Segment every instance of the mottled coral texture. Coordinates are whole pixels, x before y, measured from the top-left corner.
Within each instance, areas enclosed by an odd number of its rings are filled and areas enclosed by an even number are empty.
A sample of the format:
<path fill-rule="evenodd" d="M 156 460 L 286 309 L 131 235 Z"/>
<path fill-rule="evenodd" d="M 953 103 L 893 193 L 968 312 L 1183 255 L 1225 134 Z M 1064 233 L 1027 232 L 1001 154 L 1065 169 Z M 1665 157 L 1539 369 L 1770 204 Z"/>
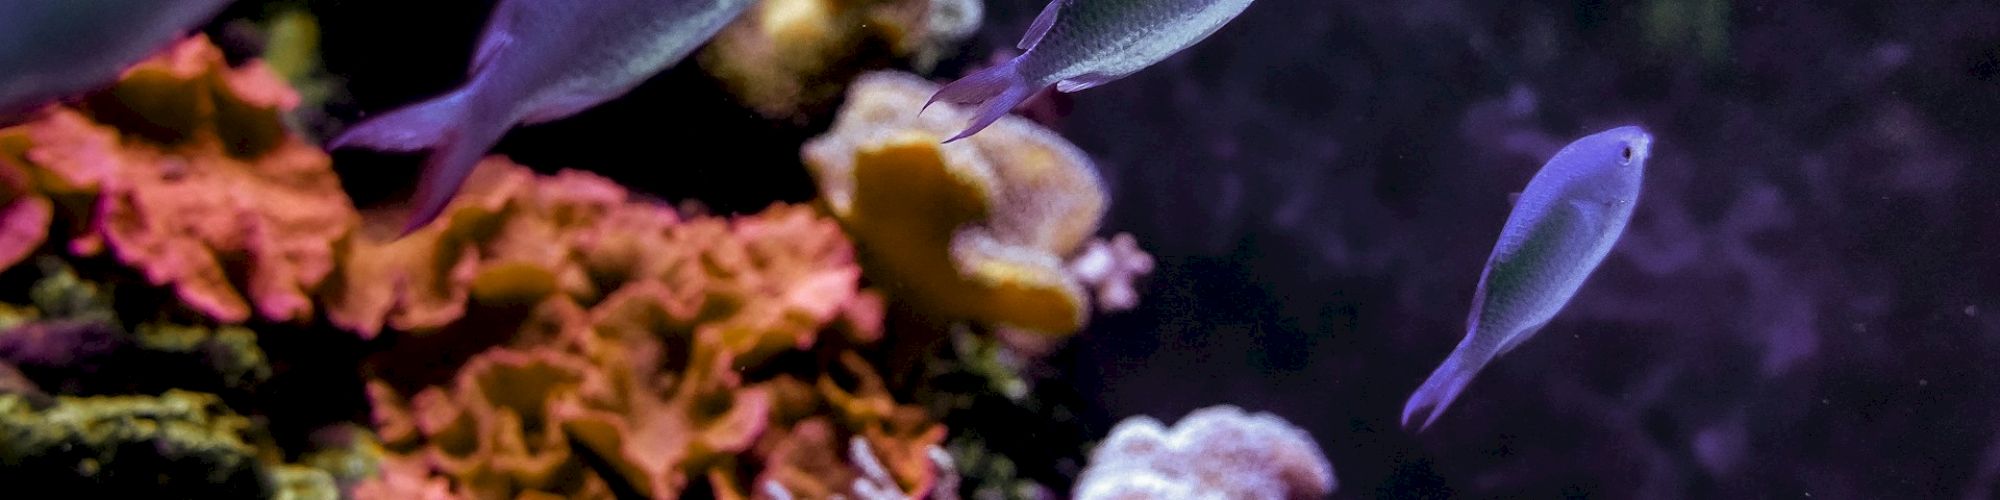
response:
<path fill-rule="evenodd" d="M 23 250 L 41 244 L 32 227 L 47 227 L 66 237 L 70 253 L 87 257 L 106 253 L 141 273 L 151 284 L 171 288 L 185 306 L 222 322 L 241 322 L 255 317 L 275 321 L 299 321 L 313 318 L 312 293 L 333 269 L 334 244 L 358 219 L 322 151 L 280 126 L 280 113 L 296 104 L 297 96 L 258 62 L 232 69 L 208 41 L 196 36 L 127 71 L 117 86 L 88 98 L 80 108 L 55 107 L 43 118 L 0 132 L 0 196 L 11 197 L 3 216 L 24 223 L 0 233 L 0 265 L 18 260 Z M 60 211 L 71 220 L 54 220 L 47 212 L 51 201 L 64 206 L 94 205 L 94 209 Z"/>
<path fill-rule="evenodd" d="M 751 490 L 749 478 L 766 476 L 795 491 L 846 491 L 838 475 L 786 475 L 794 458 L 824 447 L 812 431 L 864 437 L 877 445 L 908 493 L 922 494 L 934 480 L 930 463 L 900 459 L 912 453 L 919 457 L 942 441 L 943 429 L 920 409 L 894 402 L 866 361 L 848 349 L 880 338 L 882 301 L 861 288 L 852 249 L 835 223 L 808 207 L 780 205 L 744 218 L 681 218 L 665 207 L 630 200 L 626 191 L 599 177 L 570 172 L 543 178 L 501 159 L 482 163 L 466 193 L 438 222 L 406 238 L 384 244 L 358 238 L 345 257 L 334 292 L 343 324 L 369 336 L 386 321 L 395 328 L 430 327 L 447 336 L 473 323 L 498 346 L 472 355 L 445 384 L 421 384 L 421 371 L 396 366 L 438 360 L 386 354 L 374 364 L 379 378 L 370 384 L 377 426 L 392 455 L 383 477 L 356 490 L 364 498 L 434 495 L 497 498 L 536 494 L 576 497 L 639 496 L 670 499 L 698 488 L 703 494 L 732 495 Z M 824 377 L 815 387 L 790 374 L 760 375 L 774 357 L 823 351 L 852 387 Z M 465 311 L 481 304 L 508 304 L 533 311 L 510 327 Z"/>
<path fill-rule="evenodd" d="M 1266 413 L 1247 414 L 1237 407 L 1225 405 L 1195 410 L 1170 429 L 1151 417 L 1139 416 L 1122 421 L 1092 455 L 1090 464 L 1079 479 L 1075 494 L 1079 500 L 1202 499 L 1307 499 L 1324 497 L 1338 488 L 1332 467 L 1310 435 L 1277 416 Z"/>
<path fill-rule="evenodd" d="M 965 123 L 966 111 L 943 103 L 919 113 L 938 86 L 908 73 L 878 72 L 862 76 L 855 84 L 831 132 L 807 143 L 802 150 L 828 206 L 856 239 L 874 275 L 901 299 L 942 320 L 969 320 L 1059 335 L 1082 328 L 1090 311 L 1090 301 L 1078 279 L 1065 272 L 1065 262 L 1096 231 L 1107 202 L 1102 183 L 1088 156 L 1055 133 L 1018 117 L 1004 117 L 986 132 L 952 144 L 939 144 Z"/>

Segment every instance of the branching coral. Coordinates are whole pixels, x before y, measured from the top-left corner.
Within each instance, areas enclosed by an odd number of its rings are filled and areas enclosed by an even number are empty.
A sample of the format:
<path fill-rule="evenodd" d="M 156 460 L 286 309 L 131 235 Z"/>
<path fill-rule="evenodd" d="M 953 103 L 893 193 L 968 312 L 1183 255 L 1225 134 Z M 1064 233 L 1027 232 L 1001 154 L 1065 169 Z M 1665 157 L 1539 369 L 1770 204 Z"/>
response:
<path fill-rule="evenodd" d="M 1309 435 L 1273 414 L 1247 414 L 1231 405 L 1197 409 L 1169 430 L 1150 417 L 1138 416 L 1120 423 L 1092 455 L 1090 465 L 1079 479 L 1076 494 L 1079 499 L 1225 498 L 1296 499 L 1323 497 L 1338 488 L 1332 467 Z"/>
<path fill-rule="evenodd" d="M 912 75 L 884 72 L 863 76 L 854 86 L 832 132 L 808 143 L 802 151 L 832 212 L 856 238 L 874 274 L 907 301 L 943 319 L 980 321 L 1060 335 L 1080 329 L 1090 308 L 1080 282 L 1063 271 L 1064 258 L 1077 250 L 1097 228 L 1105 207 L 1105 194 L 1093 166 L 1082 152 L 1052 132 L 1017 117 L 1004 117 L 985 133 L 951 144 L 938 144 L 966 120 L 964 110 L 941 104 L 919 115 L 936 86 Z"/>
<path fill-rule="evenodd" d="M 197 36 L 127 71 L 118 86 L 89 98 L 81 109 L 57 108 L 43 119 L 0 131 L 0 171 L 25 172 L 30 186 L 23 190 L 20 175 L 7 175 L 10 191 L 32 191 L 38 195 L 16 197 L 6 214 L 24 221 L 42 221 L 37 200 L 51 198 L 72 203 L 95 203 L 79 220 L 67 221 L 75 234 L 69 249 L 83 257 L 107 252 L 141 272 L 152 284 L 170 287 L 186 305 L 221 322 L 241 322 L 254 315 L 271 321 L 310 320 L 314 307 L 309 295 L 333 268 L 333 244 L 358 220 L 323 152 L 280 127 L 280 113 L 296 104 L 298 96 L 259 63 L 231 69 L 216 48 Z M 30 241 L 25 228 L 9 230 L 7 241 Z"/>

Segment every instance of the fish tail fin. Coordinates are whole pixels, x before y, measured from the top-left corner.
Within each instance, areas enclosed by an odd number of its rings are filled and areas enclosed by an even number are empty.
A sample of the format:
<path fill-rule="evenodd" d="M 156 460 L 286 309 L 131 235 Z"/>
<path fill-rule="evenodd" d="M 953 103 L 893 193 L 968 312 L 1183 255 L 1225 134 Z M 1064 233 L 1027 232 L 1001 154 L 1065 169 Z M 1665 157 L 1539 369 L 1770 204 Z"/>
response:
<path fill-rule="evenodd" d="M 1421 420 L 1416 429 L 1419 433 L 1433 423 L 1461 393 L 1474 378 L 1494 357 L 1490 354 L 1477 353 L 1468 338 L 1437 368 L 1407 402 L 1403 411 L 1401 420 L 1404 427 L 1409 428 L 1414 420 Z"/>
<path fill-rule="evenodd" d="M 478 163 L 506 131 L 507 127 L 479 124 L 446 133 L 425 163 L 415 199 L 416 205 L 400 234 L 407 235 L 431 223 L 441 215 L 469 177 Z"/>
<path fill-rule="evenodd" d="M 417 192 L 415 210 L 401 232 L 406 235 L 430 223 L 442 213 L 479 160 L 504 133 L 509 126 L 501 120 L 473 120 L 477 110 L 473 111 L 470 86 L 448 94 L 401 108 L 370 119 L 351 127 L 327 145 L 330 150 L 352 146 L 399 152 L 429 150 Z"/>
<path fill-rule="evenodd" d="M 407 152 L 434 148 L 441 144 L 449 132 L 466 121 L 467 91 L 462 89 L 433 99 L 406 106 L 366 120 L 349 128 L 327 144 L 327 149 L 339 149 L 352 146 L 384 151 Z"/>
<path fill-rule="evenodd" d="M 974 117 L 965 130 L 944 142 L 949 143 L 975 134 L 1004 116 L 1038 90 L 1017 71 L 1020 58 L 1016 57 L 998 65 L 978 71 L 942 87 L 927 102 L 924 109 L 937 102 L 942 101 L 958 104 L 978 104 Z"/>

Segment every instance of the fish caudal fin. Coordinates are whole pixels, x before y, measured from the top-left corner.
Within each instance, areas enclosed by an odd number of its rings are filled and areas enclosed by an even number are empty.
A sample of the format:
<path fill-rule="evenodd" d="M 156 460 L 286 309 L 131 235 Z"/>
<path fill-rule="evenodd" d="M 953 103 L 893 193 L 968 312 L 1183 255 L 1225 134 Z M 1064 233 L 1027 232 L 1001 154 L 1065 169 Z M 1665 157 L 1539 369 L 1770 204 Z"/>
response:
<path fill-rule="evenodd" d="M 426 161 L 415 199 L 416 205 L 400 234 L 407 235 L 429 224 L 440 216 L 470 175 L 479 161 L 506 130 L 489 130 L 494 127 L 481 127 L 477 130 L 448 133 L 445 139 Z"/>
<path fill-rule="evenodd" d="M 430 156 L 426 159 L 415 202 L 415 209 L 401 233 L 406 235 L 430 223 L 442 213 L 481 158 L 511 125 L 492 120 L 469 119 L 467 91 L 461 90 L 431 100 L 422 102 L 378 116 L 350 128 L 328 144 L 329 150 L 352 146 L 387 151 L 431 150 Z"/>
<path fill-rule="evenodd" d="M 1420 421 L 1415 430 L 1420 432 L 1433 423 L 1450 405 L 1494 356 L 1473 352 L 1469 342 L 1460 345 L 1430 376 L 1406 403 L 1401 419 L 1403 427 L 1409 428 L 1413 421 Z"/>
<path fill-rule="evenodd" d="M 330 150 L 352 146 L 387 151 L 403 152 L 430 149 L 439 145 L 450 130 L 462 123 L 466 99 L 464 91 L 458 91 L 430 100 L 417 103 L 368 119 L 349 128 L 326 145 Z"/>
<path fill-rule="evenodd" d="M 925 110 L 932 104 L 941 101 L 957 104 L 974 104 L 978 106 L 967 128 L 957 135 L 943 142 L 948 143 L 971 136 L 995 122 L 1037 91 L 1017 70 L 1020 57 L 968 75 L 939 89 L 925 105 Z"/>

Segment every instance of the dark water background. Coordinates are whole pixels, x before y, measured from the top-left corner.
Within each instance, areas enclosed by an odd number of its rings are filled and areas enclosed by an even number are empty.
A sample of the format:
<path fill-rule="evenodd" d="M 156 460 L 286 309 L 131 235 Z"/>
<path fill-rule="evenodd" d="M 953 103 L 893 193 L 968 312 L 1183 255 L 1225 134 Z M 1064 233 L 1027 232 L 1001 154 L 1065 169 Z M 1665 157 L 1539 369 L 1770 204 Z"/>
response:
<path fill-rule="evenodd" d="M 1344 497 L 1849 498 L 1993 498 L 2000 471 L 2000 311 L 2000 223 L 2000 4 L 1989 2 L 1555 2 L 1265 0 L 1192 51 L 1114 84 L 1077 94 L 1055 126 L 1097 159 L 1114 197 L 1106 231 L 1130 231 L 1161 260 L 1139 311 L 1099 320 L 1056 358 L 1060 379 L 1102 405 L 1085 413 L 1096 429 L 1134 413 L 1173 419 L 1197 407 L 1225 402 L 1279 414 L 1311 431 L 1336 465 Z M 1477 275 L 1508 211 L 1507 197 L 1569 139 L 1628 122 L 1645 125 L 1657 136 L 1641 202 L 1626 236 L 1570 306 L 1537 337 L 1492 365 L 1427 433 L 1412 435 L 1396 425 L 1404 400 L 1459 339 Z M 498 150 L 536 168 L 589 168 L 669 199 L 697 198 L 724 212 L 812 196 L 811 182 L 796 165 L 796 144 L 825 124 L 773 124 L 741 110 L 689 63 L 620 100 L 568 121 L 516 131 Z M 439 92 L 458 81 L 489 0 L 347 3 L 322 10 L 330 69 L 349 78 L 354 99 L 334 114 L 383 109 Z M 994 0 L 970 56 L 943 66 L 941 79 L 1015 41 L 1041 1 Z M 363 203 L 405 197 L 413 166 L 341 153 L 339 164 Z"/>

